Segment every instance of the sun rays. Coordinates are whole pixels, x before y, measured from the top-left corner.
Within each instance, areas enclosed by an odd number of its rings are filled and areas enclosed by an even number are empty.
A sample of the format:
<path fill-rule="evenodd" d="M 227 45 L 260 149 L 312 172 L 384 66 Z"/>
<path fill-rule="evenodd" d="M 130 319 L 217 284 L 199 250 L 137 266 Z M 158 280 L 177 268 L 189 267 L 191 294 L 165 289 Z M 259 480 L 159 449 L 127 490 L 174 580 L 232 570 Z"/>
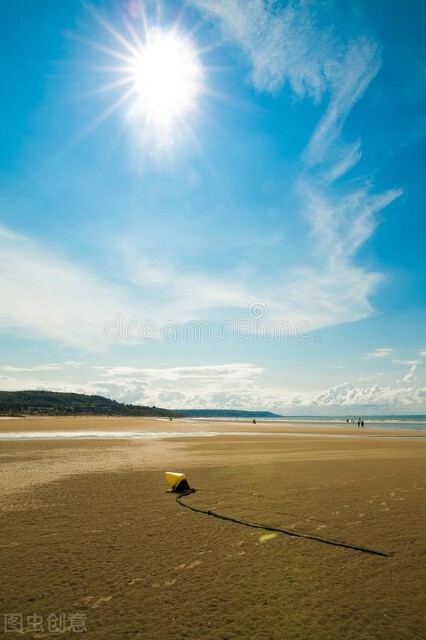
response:
<path fill-rule="evenodd" d="M 188 39 L 173 31 L 165 31 L 157 29 L 151 29 L 147 34 L 147 41 L 134 58 L 131 65 L 134 99 L 134 108 L 147 122 L 151 126 L 161 129 L 163 133 L 174 127 L 178 121 L 188 116 L 196 107 L 197 98 L 202 88 L 202 67 L 192 43 Z"/>
<path fill-rule="evenodd" d="M 197 48 L 190 32 L 184 32 L 180 15 L 172 25 L 162 25 L 158 15 L 151 21 L 141 5 L 137 19 L 123 21 L 122 28 L 118 29 L 97 10 L 87 4 L 87 8 L 105 35 L 105 41 L 80 38 L 100 54 L 102 63 L 95 67 L 97 83 L 83 97 L 106 95 L 111 101 L 97 117 L 95 122 L 102 122 L 118 110 L 122 111 L 127 125 L 133 128 L 135 136 L 154 143 L 155 147 L 171 147 L 180 138 L 192 139 L 194 116 L 198 112 L 200 96 L 209 93 L 205 83 L 206 69 L 201 60 L 201 53 L 207 49 Z"/>

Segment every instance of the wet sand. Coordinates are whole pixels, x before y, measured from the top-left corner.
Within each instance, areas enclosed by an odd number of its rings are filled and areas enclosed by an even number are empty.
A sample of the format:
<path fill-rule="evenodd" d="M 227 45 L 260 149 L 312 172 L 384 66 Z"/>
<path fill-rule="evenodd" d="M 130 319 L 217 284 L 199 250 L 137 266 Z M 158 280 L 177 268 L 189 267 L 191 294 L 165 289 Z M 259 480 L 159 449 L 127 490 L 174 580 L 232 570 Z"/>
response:
<path fill-rule="evenodd" d="M 46 629 L 49 614 L 65 614 L 68 623 L 76 612 L 83 614 L 88 638 L 119 640 L 123 638 L 212 640 L 241 639 L 424 639 L 425 533 L 424 501 L 426 442 L 417 432 L 361 432 L 352 427 L 302 426 L 238 423 L 238 428 L 264 435 L 224 435 L 237 429 L 235 421 L 225 422 L 104 418 L 28 418 L 1 422 L 0 431 L 121 430 L 219 432 L 217 436 L 149 440 L 135 439 L 33 440 L 0 442 L 1 484 L 1 611 L 22 613 L 23 633 L 5 637 L 56 637 Z M 186 498 L 186 503 L 230 517 L 382 551 L 390 557 L 375 556 L 314 541 L 256 529 L 191 512 L 176 503 L 173 495 L 166 493 L 163 470 L 184 471 L 198 492 Z M 45 631 L 36 631 L 27 617 L 35 614 L 42 617 Z M 68 629 L 57 637 L 79 637 Z M 291 430 L 312 435 L 294 437 Z"/>

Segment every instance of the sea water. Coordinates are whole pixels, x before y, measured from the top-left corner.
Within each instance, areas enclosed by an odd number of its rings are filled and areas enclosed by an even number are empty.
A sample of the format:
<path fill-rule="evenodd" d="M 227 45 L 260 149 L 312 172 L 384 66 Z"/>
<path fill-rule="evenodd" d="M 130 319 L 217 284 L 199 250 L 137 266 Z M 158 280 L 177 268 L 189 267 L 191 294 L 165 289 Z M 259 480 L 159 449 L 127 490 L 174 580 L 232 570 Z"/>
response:
<path fill-rule="evenodd" d="M 343 417 L 329 416 L 287 416 L 280 418 L 271 418 L 270 421 L 311 423 L 326 423 L 337 426 L 348 426 L 346 420 L 353 421 L 352 426 L 357 426 L 358 419 L 363 420 L 366 428 L 406 430 L 411 430 L 426 431 L 426 415 L 361 415 L 352 415 Z"/>

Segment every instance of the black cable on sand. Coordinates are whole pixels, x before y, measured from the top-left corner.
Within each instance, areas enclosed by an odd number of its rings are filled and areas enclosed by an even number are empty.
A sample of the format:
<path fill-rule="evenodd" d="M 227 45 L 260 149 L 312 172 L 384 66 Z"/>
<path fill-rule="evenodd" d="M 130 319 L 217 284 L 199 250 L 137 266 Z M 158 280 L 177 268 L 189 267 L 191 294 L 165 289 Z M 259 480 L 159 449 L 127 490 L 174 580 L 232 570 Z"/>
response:
<path fill-rule="evenodd" d="M 252 523 L 231 517 L 218 514 L 210 510 L 205 510 L 197 508 L 183 502 L 182 499 L 194 492 L 177 495 L 176 502 L 180 505 L 196 513 L 200 513 L 226 521 L 237 523 L 251 528 L 260 529 L 273 532 L 282 533 L 289 536 L 311 540 L 332 546 L 340 547 L 367 554 L 384 557 L 390 557 L 391 554 L 365 547 L 350 544 L 320 537 L 315 535 L 305 534 L 292 530 L 288 530 L 260 524 Z"/>

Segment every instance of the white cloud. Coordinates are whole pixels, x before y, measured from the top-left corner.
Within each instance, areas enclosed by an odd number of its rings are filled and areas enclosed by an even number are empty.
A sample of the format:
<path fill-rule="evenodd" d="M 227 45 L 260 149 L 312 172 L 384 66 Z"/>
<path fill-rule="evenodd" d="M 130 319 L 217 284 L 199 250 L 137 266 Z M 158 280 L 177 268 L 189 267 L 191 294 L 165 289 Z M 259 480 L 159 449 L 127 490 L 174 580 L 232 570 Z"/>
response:
<path fill-rule="evenodd" d="M 170 400 L 184 399 L 190 395 L 196 397 L 201 401 L 204 394 L 212 395 L 225 393 L 229 387 L 234 391 L 249 390 L 256 387 L 256 382 L 265 370 L 250 363 L 231 363 L 220 365 L 206 365 L 190 367 L 150 368 L 118 367 L 107 368 L 99 367 L 100 379 L 90 382 L 92 386 L 97 385 L 116 398 L 122 401 L 138 402 L 152 404 L 160 404 Z"/>
<path fill-rule="evenodd" d="M 62 363 L 55 363 L 40 365 L 29 367 L 20 367 L 5 365 L 0 365 L 0 371 L 4 371 L 14 373 L 50 371 L 53 370 L 62 370 L 68 367 L 78 367 L 82 365 L 82 362 L 70 361 L 66 361 Z"/>
<path fill-rule="evenodd" d="M 391 412 L 400 409 L 417 408 L 424 409 L 426 401 L 426 387 L 411 389 L 396 387 L 385 387 L 377 385 L 363 388 L 356 387 L 347 382 L 331 388 L 317 395 L 313 400 L 312 406 L 320 408 L 326 407 L 335 409 L 340 408 L 344 409 L 348 408 L 357 409 L 380 409 Z"/>
<path fill-rule="evenodd" d="M 316 100 L 320 99 L 324 93 L 327 85 L 323 70 L 329 56 L 329 33 L 321 32 L 316 26 L 312 2 L 289 2 L 286 8 L 281 11 L 270 10 L 264 0 L 192 0 L 192 4 L 209 15 L 219 19 L 225 38 L 238 45 L 248 58 L 252 66 L 251 77 L 253 84 L 258 90 L 273 92 L 281 88 L 285 81 L 289 82 L 295 94 L 301 97 L 307 94 Z"/>
<path fill-rule="evenodd" d="M 309 96 L 317 103 L 328 95 L 328 105 L 315 129 L 304 154 L 309 166 L 325 162 L 329 166 L 328 179 L 334 179 L 350 169 L 360 158 L 359 141 L 346 148 L 336 149 L 336 144 L 348 115 L 355 104 L 363 95 L 380 68 L 380 55 L 378 46 L 373 40 L 362 35 L 345 42 L 338 38 L 334 30 L 327 5 L 308 0 L 290 1 L 284 8 L 263 0 L 191 0 L 193 4 L 208 15 L 219 20 L 224 37 L 239 47 L 248 59 L 252 67 L 251 80 L 258 91 L 276 92 L 288 81 L 294 94 L 298 97 Z"/>
<path fill-rule="evenodd" d="M 413 365 L 410 370 L 408 374 L 407 374 L 400 380 L 398 380 L 398 383 L 404 385 L 414 385 L 417 381 L 417 365 Z"/>
<path fill-rule="evenodd" d="M 405 378 L 391 386 L 356 386 L 347 381 L 318 393 L 291 390 L 268 386 L 268 371 L 249 363 L 232 363 L 223 365 L 150 369 L 119 367 L 102 370 L 101 379 L 90 384 L 103 387 L 104 391 L 123 401 L 136 402 L 173 408 L 217 408 L 262 409 L 290 414 L 294 411 L 333 412 L 361 409 L 365 411 L 369 410 L 396 411 L 401 409 L 426 410 L 426 386 L 415 377 L 418 373 L 415 366 Z"/>
<path fill-rule="evenodd" d="M 155 259 L 140 255 L 128 242 L 120 250 L 120 258 L 124 267 L 124 272 L 129 281 L 150 296 L 154 291 L 165 297 L 161 303 L 163 316 L 168 312 L 170 318 L 176 318 L 176 302 L 179 303 L 180 320 L 198 317 L 200 310 L 230 307 L 248 306 L 253 299 L 253 295 L 250 291 L 250 287 L 245 285 L 239 273 L 231 272 L 222 277 L 217 277 L 184 270 L 177 265 L 168 263 L 165 258 Z"/>
<path fill-rule="evenodd" d="M 287 304 L 294 304 L 300 314 L 310 320 L 314 319 L 315 326 L 323 326 L 329 324 L 333 316 L 335 324 L 367 317 L 372 311 L 369 301 L 370 296 L 374 293 L 382 279 L 381 274 L 369 272 L 365 269 L 352 263 L 353 257 L 375 230 L 375 214 L 394 200 L 400 194 L 396 189 L 380 195 L 370 195 L 366 189 L 360 189 L 339 198 L 328 196 L 312 185 L 309 180 L 305 179 L 299 184 L 306 206 L 305 215 L 311 226 L 310 256 L 302 254 L 308 265 L 288 270 L 282 296 Z"/>
<path fill-rule="evenodd" d="M 53 250 L 35 241 L 11 231 L 4 226 L 0 226 L 0 322 L 2 327 L 32 338 L 49 338 L 90 350 L 103 347 L 102 326 L 118 309 L 125 312 L 128 308 L 117 289 L 101 278 L 57 255 Z"/>
<path fill-rule="evenodd" d="M 124 377 L 131 377 L 139 379 L 156 380 L 187 380 L 201 379 L 215 382 L 219 380 L 234 378 L 246 380 L 263 373 L 264 369 L 249 363 L 233 363 L 221 365 L 207 365 L 188 367 L 154 368 L 114 367 L 110 368 L 98 367 L 103 377 L 115 376 Z"/>
<path fill-rule="evenodd" d="M 394 349 L 390 348 L 378 348 L 373 351 L 367 354 L 366 358 L 368 359 L 375 358 L 384 358 L 388 357 L 393 353 Z"/>
<path fill-rule="evenodd" d="M 348 381 L 317 392 L 312 392 L 270 386 L 270 372 L 252 363 L 225 363 L 227 364 L 156 368 L 118 367 L 95 367 L 85 372 L 89 375 L 95 371 L 99 374 L 84 382 L 70 381 L 61 378 L 59 372 L 55 372 L 54 380 L 47 377 L 41 382 L 41 372 L 37 378 L 14 376 L 4 377 L 2 384 L 3 389 L 45 389 L 103 395 L 122 402 L 172 408 L 218 408 L 257 410 L 267 410 L 290 415 L 297 413 L 310 414 L 346 413 L 353 411 L 391 413 L 400 411 L 411 412 L 426 412 L 426 387 L 423 372 L 415 365 L 406 376 L 392 384 L 355 385 Z M 373 376 L 367 376 L 359 382 L 372 380 Z M 383 375 L 378 372 L 374 377 Z"/>
<path fill-rule="evenodd" d="M 330 154 L 334 161 L 330 163 L 330 168 L 325 171 L 323 176 L 325 182 L 333 182 L 344 175 L 358 163 L 362 157 L 361 146 L 361 141 L 359 139 L 353 143 L 348 145 L 344 148 L 337 151 L 333 154 L 332 151 Z"/>
<path fill-rule="evenodd" d="M 64 259 L 42 244 L 0 226 L 0 323 L 5 330 L 38 339 L 48 338 L 88 350 L 99 350 L 109 345 L 102 332 L 108 322 L 110 342 L 133 343 L 139 340 L 138 328 L 148 320 L 156 325 L 156 339 L 165 339 L 161 331 L 167 322 L 180 323 L 202 319 L 213 335 L 212 319 L 230 321 L 232 309 L 240 318 L 242 324 L 250 320 L 249 309 L 251 303 L 258 300 L 267 305 L 268 314 L 264 321 L 284 321 L 292 333 L 299 322 L 308 323 L 312 329 L 364 317 L 370 313 L 369 297 L 380 280 L 380 276 L 351 265 L 349 259 L 373 227 L 371 217 L 379 206 L 384 206 L 393 196 L 372 198 L 362 207 L 358 196 L 353 194 L 342 204 L 339 223 L 335 220 L 338 203 L 320 196 L 311 191 L 305 214 L 312 224 L 313 253 L 308 256 L 310 267 L 288 267 L 274 279 L 264 277 L 261 269 L 257 272 L 257 265 L 216 277 L 187 273 L 134 257 L 125 265 L 133 290 L 129 284 L 113 285 L 95 274 Z M 260 330 L 249 325 L 247 331 Z"/>
<path fill-rule="evenodd" d="M 331 183 L 354 167 L 361 158 L 361 140 L 345 145 L 340 140 L 343 126 L 352 108 L 363 95 L 380 68 L 379 48 L 376 42 L 362 35 L 343 42 L 335 33 L 327 4 L 306 0 L 292 0 L 284 6 L 278 3 L 261 0 L 192 0 L 193 4 L 210 18 L 218 20 L 224 38 L 239 48 L 249 62 L 251 69 L 251 80 L 257 91 L 278 92 L 287 81 L 294 95 L 299 98 L 309 96 L 316 103 L 328 101 L 303 154 L 305 169 L 301 180 L 299 213 L 304 214 L 310 224 L 312 241 L 307 249 L 301 250 L 301 265 L 287 266 L 281 280 L 282 287 L 269 292 L 267 286 L 262 288 L 265 302 L 275 300 L 277 315 L 295 321 L 303 318 L 317 326 L 357 320 L 369 316 L 372 310 L 369 300 L 383 278 L 380 273 L 372 273 L 353 262 L 354 256 L 372 235 L 376 225 L 376 214 L 401 195 L 401 189 L 392 189 L 382 194 L 372 195 L 367 186 L 336 197 L 331 191 Z"/>
<path fill-rule="evenodd" d="M 422 364 L 423 361 L 421 360 L 403 360 L 395 359 L 391 361 L 393 362 L 391 363 L 403 365 L 408 365 L 412 366 Z"/>
<path fill-rule="evenodd" d="M 330 97 L 329 104 L 325 113 L 318 125 L 306 149 L 305 158 L 309 165 L 322 163 L 329 151 L 336 142 L 342 131 L 343 126 L 352 108 L 365 92 L 372 80 L 376 75 L 380 67 L 380 59 L 377 45 L 369 39 L 362 37 L 349 43 L 342 59 L 332 65 L 328 72 L 328 77 L 330 89 Z M 355 159 L 354 156 L 348 166 L 353 166 Z"/>
<path fill-rule="evenodd" d="M 271 278 L 269 273 L 265 276 L 262 263 L 243 264 L 219 276 L 208 276 L 201 273 L 189 273 L 176 266 L 140 254 L 129 240 L 120 249 L 120 264 L 124 265 L 124 273 L 132 284 L 136 285 L 143 295 L 155 302 L 158 314 L 181 321 L 199 319 L 209 321 L 213 319 L 226 320 L 230 318 L 230 311 L 238 312 L 242 319 L 248 319 L 248 310 L 252 301 L 261 300 L 269 310 L 265 321 L 283 321 L 293 328 L 300 322 L 305 322 L 316 328 L 357 320 L 369 316 L 372 310 L 369 300 L 382 280 L 382 275 L 353 264 L 353 257 L 374 232 L 377 213 L 399 196 L 399 190 L 392 190 L 378 195 L 369 193 L 368 188 L 361 188 L 340 197 L 328 193 L 306 175 L 298 184 L 295 195 L 299 200 L 296 213 L 305 218 L 311 229 L 308 245 L 301 249 L 297 264 L 288 264 L 285 253 L 282 254 L 282 267 L 277 269 L 275 278 Z"/>

